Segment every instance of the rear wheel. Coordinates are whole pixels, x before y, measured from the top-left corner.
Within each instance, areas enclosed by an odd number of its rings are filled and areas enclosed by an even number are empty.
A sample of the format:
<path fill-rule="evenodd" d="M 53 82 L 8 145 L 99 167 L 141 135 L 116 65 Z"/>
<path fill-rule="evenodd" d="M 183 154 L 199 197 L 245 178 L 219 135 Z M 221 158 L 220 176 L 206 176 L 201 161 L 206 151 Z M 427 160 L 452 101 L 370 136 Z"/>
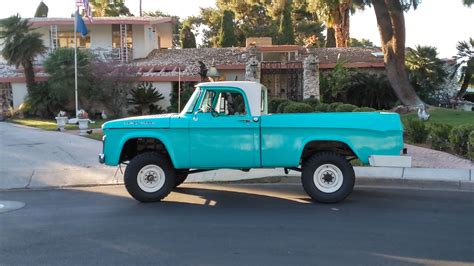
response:
<path fill-rule="evenodd" d="M 159 153 L 153 152 L 147 152 L 136 156 L 131 160 L 125 171 L 124 178 L 125 187 L 132 197 L 141 202 L 152 202 L 159 201 L 167 196 L 171 191 L 174 186 L 176 178 L 175 172 L 169 159 Z"/>
<path fill-rule="evenodd" d="M 355 182 L 355 174 L 352 165 L 342 156 L 332 152 L 323 152 L 315 154 L 306 160 L 303 165 L 302 178 L 302 183 L 305 190 L 310 197 L 317 202 L 328 203 L 334 203 L 342 201 L 352 192 Z"/>

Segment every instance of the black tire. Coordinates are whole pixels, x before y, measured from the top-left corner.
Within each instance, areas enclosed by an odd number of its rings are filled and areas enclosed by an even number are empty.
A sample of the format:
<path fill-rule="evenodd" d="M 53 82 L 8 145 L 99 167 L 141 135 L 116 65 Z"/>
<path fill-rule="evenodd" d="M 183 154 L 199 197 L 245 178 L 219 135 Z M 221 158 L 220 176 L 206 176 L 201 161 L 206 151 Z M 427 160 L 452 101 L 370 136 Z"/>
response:
<path fill-rule="evenodd" d="M 179 186 L 183 183 L 184 183 L 188 176 L 188 170 L 178 170 L 180 171 L 176 171 L 176 180 L 174 188 L 178 187 Z"/>
<path fill-rule="evenodd" d="M 167 196 L 172 190 L 176 181 L 176 175 L 173 166 L 167 157 L 157 152 L 147 152 L 135 156 L 130 162 L 125 170 L 124 179 L 125 186 L 130 195 L 137 200 L 141 202 L 154 202 L 159 201 Z M 155 184 L 153 179 L 158 179 L 156 187 L 147 188 L 142 185 L 149 181 L 139 181 L 139 174 L 143 177 L 145 173 L 140 173 L 144 167 L 148 175 L 145 179 L 152 178 L 151 184 Z M 160 168 L 165 175 L 156 174 L 158 168 Z M 156 169 L 148 170 L 145 167 L 151 167 Z M 154 191 L 147 191 L 143 189 L 149 189 Z M 154 176 L 159 176 L 159 178 L 154 178 Z M 154 189 L 158 189 L 155 192 Z"/>
<path fill-rule="evenodd" d="M 355 174 L 352 165 L 342 156 L 332 152 L 322 152 L 313 155 L 303 162 L 302 179 L 302 185 L 307 194 L 315 201 L 323 203 L 336 203 L 342 201 L 352 192 L 355 182 Z M 340 176 L 342 173 L 342 179 Z"/>

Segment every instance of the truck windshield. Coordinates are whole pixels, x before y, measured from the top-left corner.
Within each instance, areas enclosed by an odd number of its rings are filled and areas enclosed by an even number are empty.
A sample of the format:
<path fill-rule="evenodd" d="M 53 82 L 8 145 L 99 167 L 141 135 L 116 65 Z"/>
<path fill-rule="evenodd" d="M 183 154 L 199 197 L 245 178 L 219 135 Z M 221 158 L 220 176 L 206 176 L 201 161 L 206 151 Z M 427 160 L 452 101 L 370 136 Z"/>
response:
<path fill-rule="evenodd" d="M 193 111 L 200 94 L 201 90 L 200 88 L 196 88 L 196 89 L 193 94 L 192 94 L 190 98 L 185 106 L 182 111 L 182 114 L 188 113 L 192 113 Z"/>

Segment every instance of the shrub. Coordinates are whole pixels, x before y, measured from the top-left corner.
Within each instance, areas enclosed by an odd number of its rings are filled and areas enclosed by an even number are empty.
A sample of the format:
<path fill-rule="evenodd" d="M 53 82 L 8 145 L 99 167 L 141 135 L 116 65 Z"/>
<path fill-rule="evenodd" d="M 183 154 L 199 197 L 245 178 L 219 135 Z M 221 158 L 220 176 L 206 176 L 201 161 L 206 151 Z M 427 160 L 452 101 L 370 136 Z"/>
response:
<path fill-rule="evenodd" d="M 406 124 L 405 127 L 405 131 L 407 135 L 408 139 L 415 143 L 423 143 L 427 141 L 429 131 L 427 127 L 423 121 L 419 120 L 409 119 Z"/>
<path fill-rule="evenodd" d="M 337 106 L 335 110 L 337 112 L 352 112 L 355 108 L 356 110 L 357 106 L 350 104 L 342 104 L 338 106 Z"/>
<path fill-rule="evenodd" d="M 53 98 L 56 102 L 61 104 L 60 109 L 68 109 L 69 105 L 74 105 L 75 94 L 74 92 L 75 80 L 74 49 L 70 48 L 61 48 L 54 50 L 44 62 L 45 71 L 49 76 L 48 81 L 49 93 L 49 97 Z M 90 63 L 90 54 L 82 50 L 77 50 L 78 80 L 78 94 L 81 107 L 85 107 L 85 105 L 89 103 L 89 99 L 93 97 L 92 86 L 92 71 Z"/>
<path fill-rule="evenodd" d="M 272 99 L 268 104 L 268 112 L 271 113 L 276 113 L 279 105 L 284 102 L 289 102 L 287 101 L 289 100 L 285 99 L 275 98 L 277 99 Z"/>
<path fill-rule="evenodd" d="M 395 106 L 397 99 L 389 82 L 385 75 L 370 74 L 362 72 L 358 72 L 353 74 L 348 85 L 344 87 L 344 97 L 342 100 L 347 103 L 353 104 L 359 106 L 366 106 L 378 109 L 390 109 Z"/>
<path fill-rule="evenodd" d="M 338 102 L 334 102 L 330 104 L 329 105 L 329 110 L 327 111 L 331 112 L 335 112 L 337 107 L 342 104 L 344 103 Z"/>
<path fill-rule="evenodd" d="M 376 109 L 369 107 L 360 107 L 356 108 L 352 111 L 355 112 L 373 112 L 377 111 Z"/>
<path fill-rule="evenodd" d="M 329 104 L 324 103 L 320 103 L 319 105 L 315 107 L 315 111 L 318 112 L 329 112 L 330 106 Z"/>
<path fill-rule="evenodd" d="M 129 99 L 129 103 L 135 106 L 135 110 L 132 111 L 132 113 L 140 115 L 163 113 L 164 110 L 156 104 L 159 101 L 164 99 L 163 95 L 156 90 L 152 85 L 152 83 L 148 82 L 143 82 L 136 88 L 132 89 L 130 93 L 132 99 Z"/>
<path fill-rule="evenodd" d="M 278 105 L 276 112 L 277 113 L 283 113 L 285 107 L 291 103 L 294 103 L 291 101 L 287 100 L 282 102 Z"/>
<path fill-rule="evenodd" d="M 463 95 L 464 100 L 474 102 L 474 92 L 466 92 L 464 96 Z"/>
<path fill-rule="evenodd" d="M 431 123 L 430 128 L 429 139 L 431 140 L 431 144 L 432 148 L 439 150 L 445 150 L 449 148 L 450 147 L 449 136 L 452 129 L 452 126 L 448 124 L 435 123 Z"/>
<path fill-rule="evenodd" d="M 449 135 L 449 139 L 455 152 L 460 155 L 467 155 L 468 151 L 468 146 L 469 138 L 470 134 L 474 131 L 474 125 L 459 125 L 461 126 L 457 126 L 452 129 Z"/>
<path fill-rule="evenodd" d="M 51 91 L 47 83 L 44 82 L 40 83 L 35 83 L 32 90 L 27 96 L 23 112 L 30 114 L 29 115 L 42 117 L 43 118 L 50 118 L 54 116 L 55 112 L 60 109 L 61 103 L 55 98 L 50 95 Z"/>
<path fill-rule="evenodd" d="M 474 131 L 472 131 L 469 135 L 468 152 L 469 150 L 468 154 L 468 157 L 469 159 L 474 161 Z"/>
<path fill-rule="evenodd" d="M 297 102 L 293 102 L 285 106 L 283 113 L 310 113 L 314 111 L 313 107 L 311 105 L 304 103 Z"/>
<path fill-rule="evenodd" d="M 313 109 L 317 107 L 320 103 L 318 99 L 314 98 L 309 98 L 304 100 L 303 99 L 303 103 L 305 103 L 310 105 L 314 108 Z"/>
<path fill-rule="evenodd" d="M 108 115 L 111 118 L 116 118 L 124 116 L 128 107 L 128 102 L 127 98 L 132 88 L 134 88 L 138 79 L 136 70 L 126 65 L 115 62 L 103 62 L 99 60 L 94 60 L 91 65 L 92 69 L 92 90 L 95 92 L 96 96 L 88 100 L 95 102 L 97 107 L 102 106 L 109 112 Z"/>

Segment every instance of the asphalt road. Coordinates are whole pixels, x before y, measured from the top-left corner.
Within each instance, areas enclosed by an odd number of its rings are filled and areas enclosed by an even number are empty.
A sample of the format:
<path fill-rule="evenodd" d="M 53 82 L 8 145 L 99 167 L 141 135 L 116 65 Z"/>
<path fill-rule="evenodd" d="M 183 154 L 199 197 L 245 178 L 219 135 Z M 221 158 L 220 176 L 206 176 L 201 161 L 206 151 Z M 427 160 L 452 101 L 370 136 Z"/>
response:
<path fill-rule="evenodd" d="M 0 214 L 0 265 L 148 265 L 356 265 L 474 265 L 474 192 L 358 187 L 343 204 L 311 204 L 299 185 L 267 184 L 213 185 L 187 184 L 160 203 L 142 204 L 130 198 L 122 186 L 117 186 L 55 190 L 17 191 L 0 192 L 0 200 L 21 201 L 26 203 L 25 208 Z"/>

